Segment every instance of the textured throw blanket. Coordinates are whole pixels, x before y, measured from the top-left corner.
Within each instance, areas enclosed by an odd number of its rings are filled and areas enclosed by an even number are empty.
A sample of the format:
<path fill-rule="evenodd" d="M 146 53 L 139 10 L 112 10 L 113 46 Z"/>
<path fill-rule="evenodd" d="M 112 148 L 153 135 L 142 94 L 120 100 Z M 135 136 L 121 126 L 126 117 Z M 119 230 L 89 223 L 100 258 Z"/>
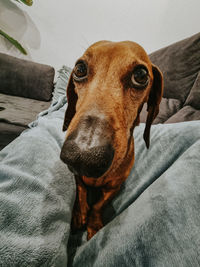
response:
<path fill-rule="evenodd" d="M 74 178 L 64 163 L 60 160 L 59 156 L 65 133 L 61 132 L 66 103 L 66 97 L 54 95 L 56 100 L 48 111 L 42 113 L 36 121 L 31 124 L 31 129 L 26 131 L 12 143 L 0 152 L 0 266 L 4 267 L 25 266 L 75 266 L 79 267 L 144 266 L 176 266 L 200 266 L 200 125 L 200 121 L 163 125 L 153 125 L 151 131 L 151 144 L 148 151 L 142 138 L 144 127 L 143 123 L 134 130 L 136 161 L 130 175 L 122 187 L 120 192 L 107 207 L 104 213 L 104 220 L 106 224 L 90 241 L 86 241 L 86 232 L 77 232 L 74 236 L 70 234 L 71 215 L 75 196 L 75 183 Z"/>

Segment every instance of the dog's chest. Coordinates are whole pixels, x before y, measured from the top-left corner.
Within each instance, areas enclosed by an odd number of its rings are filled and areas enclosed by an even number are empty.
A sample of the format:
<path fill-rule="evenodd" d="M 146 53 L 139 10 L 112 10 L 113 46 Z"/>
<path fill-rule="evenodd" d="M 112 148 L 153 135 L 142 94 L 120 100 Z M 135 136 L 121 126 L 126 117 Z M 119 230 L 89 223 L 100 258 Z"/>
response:
<path fill-rule="evenodd" d="M 97 203 L 101 196 L 102 196 L 102 192 L 101 188 L 94 187 L 88 186 L 87 187 L 87 202 L 90 207 L 94 205 L 96 203 Z"/>

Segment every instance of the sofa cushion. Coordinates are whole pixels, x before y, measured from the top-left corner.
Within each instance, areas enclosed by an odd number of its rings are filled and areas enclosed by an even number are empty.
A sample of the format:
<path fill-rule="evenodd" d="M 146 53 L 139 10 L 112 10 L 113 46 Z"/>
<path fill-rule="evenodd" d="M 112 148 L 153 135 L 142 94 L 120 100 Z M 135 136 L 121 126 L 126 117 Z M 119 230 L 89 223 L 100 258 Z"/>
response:
<path fill-rule="evenodd" d="M 6 146 L 17 137 L 21 134 L 21 132 L 28 128 L 29 127 L 15 125 L 5 122 L 1 122 L 0 120 L 0 150 L 4 148 Z"/>
<path fill-rule="evenodd" d="M 19 125 L 25 127 L 31 122 L 36 119 L 38 113 L 46 109 L 50 106 L 50 102 L 39 101 L 37 100 L 20 97 L 15 96 L 11 96 L 4 94 L 0 94 L 1 103 L 0 104 L 2 109 L 0 112 L 0 122 L 7 122 L 11 124 Z"/>
<path fill-rule="evenodd" d="M 188 96 L 186 100 L 185 105 L 190 105 L 196 109 L 200 110 L 200 70 L 196 79 Z M 200 53 L 200 49 L 199 52 Z M 200 58 L 200 54 L 199 55 Z"/>
<path fill-rule="evenodd" d="M 18 96 L 40 100 L 48 101 L 52 98 L 53 84 L 55 71 L 53 67 L 21 59 L 1 53 L 0 54 L 0 93 Z"/>
<path fill-rule="evenodd" d="M 199 54 L 200 48 L 200 33 L 198 33 L 189 38 L 183 40 L 161 49 L 149 55 L 150 58 L 153 64 L 157 65 L 161 70 L 163 74 L 164 78 L 164 91 L 163 98 L 160 105 L 160 111 L 157 117 L 154 122 L 154 124 L 159 123 L 168 123 L 192 120 L 196 120 L 200 119 L 199 115 L 200 105 L 200 58 Z M 146 107 L 145 105 L 141 113 L 140 120 L 141 122 L 145 122 L 146 118 Z"/>
<path fill-rule="evenodd" d="M 39 101 L 37 100 L 20 97 L 3 94 L 0 93 L 0 150 L 2 149 L 18 136 L 22 133 L 21 132 L 28 128 L 29 123 L 36 119 L 38 113 L 45 109 L 46 109 L 50 106 L 50 102 Z"/>
<path fill-rule="evenodd" d="M 191 37 L 183 40 L 161 49 L 149 55 L 152 62 L 160 68 L 163 73 L 164 77 L 164 98 L 172 98 L 179 99 L 183 103 L 185 102 L 188 95 L 196 79 L 198 73 L 200 69 L 200 58 L 199 54 L 200 50 L 200 33 L 199 33 Z"/>
<path fill-rule="evenodd" d="M 181 102 L 180 101 L 176 99 L 172 99 L 162 98 L 160 105 L 160 109 L 159 113 L 153 122 L 153 124 L 162 123 L 164 123 L 169 118 L 175 114 L 176 114 L 176 112 L 180 110 L 181 106 Z M 140 115 L 140 120 L 141 122 L 145 122 L 147 117 L 147 104 L 145 103 L 142 111 Z"/>
<path fill-rule="evenodd" d="M 173 123 L 186 121 L 199 120 L 200 120 L 200 110 L 196 109 L 189 105 L 185 106 L 176 113 L 171 117 L 167 120 L 166 119 L 165 123 Z"/>

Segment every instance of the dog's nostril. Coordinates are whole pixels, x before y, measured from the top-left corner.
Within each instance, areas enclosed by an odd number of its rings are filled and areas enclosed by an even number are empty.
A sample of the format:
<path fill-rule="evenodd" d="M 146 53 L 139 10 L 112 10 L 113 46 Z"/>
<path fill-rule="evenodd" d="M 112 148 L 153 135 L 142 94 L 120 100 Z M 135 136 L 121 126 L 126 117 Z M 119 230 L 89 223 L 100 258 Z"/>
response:
<path fill-rule="evenodd" d="M 83 154 L 81 169 L 84 175 L 88 177 L 90 177 L 97 178 L 102 176 L 109 168 L 111 166 L 114 155 L 114 150 L 111 144 L 101 147 L 95 147 L 91 149 L 84 155 Z"/>
<path fill-rule="evenodd" d="M 70 170 L 76 174 L 83 175 L 89 177 L 97 178 L 101 176 L 108 170 L 111 165 L 114 155 L 114 150 L 111 144 L 103 145 L 105 146 L 93 147 L 84 151 L 79 148 L 75 142 L 71 141 L 66 141 L 61 151 L 61 158 L 68 166 Z"/>
<path fill-rule="evenodd" d="M 77 165 L 79 164 L 80 150 L 76 144 L 75 142 L 71 141 L 66 141 L 63 146 L 61 152 L 60 157 L 62 161 L 72 167 L 74 166 L 72 165 Z"/>

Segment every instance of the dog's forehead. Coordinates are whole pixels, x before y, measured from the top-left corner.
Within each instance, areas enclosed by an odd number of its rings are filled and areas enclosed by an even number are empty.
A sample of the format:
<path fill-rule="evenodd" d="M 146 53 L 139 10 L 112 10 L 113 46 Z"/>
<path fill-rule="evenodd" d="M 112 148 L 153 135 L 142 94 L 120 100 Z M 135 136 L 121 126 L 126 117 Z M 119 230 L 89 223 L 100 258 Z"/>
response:
<path fill-rule="evenodd" d="M 134 61 L 138 61 L 141 63 L 143 62 L 150 65 L 150 61 L 147 54 L 143 48 L 138 44 L 134 42 L 130 41 L 116 42 L 104 41 L 100 41 L 96 43 L 95 43 L 88 48 L 85 52 L 83 56 L 89 58 L 95 59 L 96 62 L 98 60 L 103 63 L 103 59 L 105 59 L 107 63 L 109 58 L 109 61 L 116 61 L 118 60 L 124 63 L 128 64 Z"/>

